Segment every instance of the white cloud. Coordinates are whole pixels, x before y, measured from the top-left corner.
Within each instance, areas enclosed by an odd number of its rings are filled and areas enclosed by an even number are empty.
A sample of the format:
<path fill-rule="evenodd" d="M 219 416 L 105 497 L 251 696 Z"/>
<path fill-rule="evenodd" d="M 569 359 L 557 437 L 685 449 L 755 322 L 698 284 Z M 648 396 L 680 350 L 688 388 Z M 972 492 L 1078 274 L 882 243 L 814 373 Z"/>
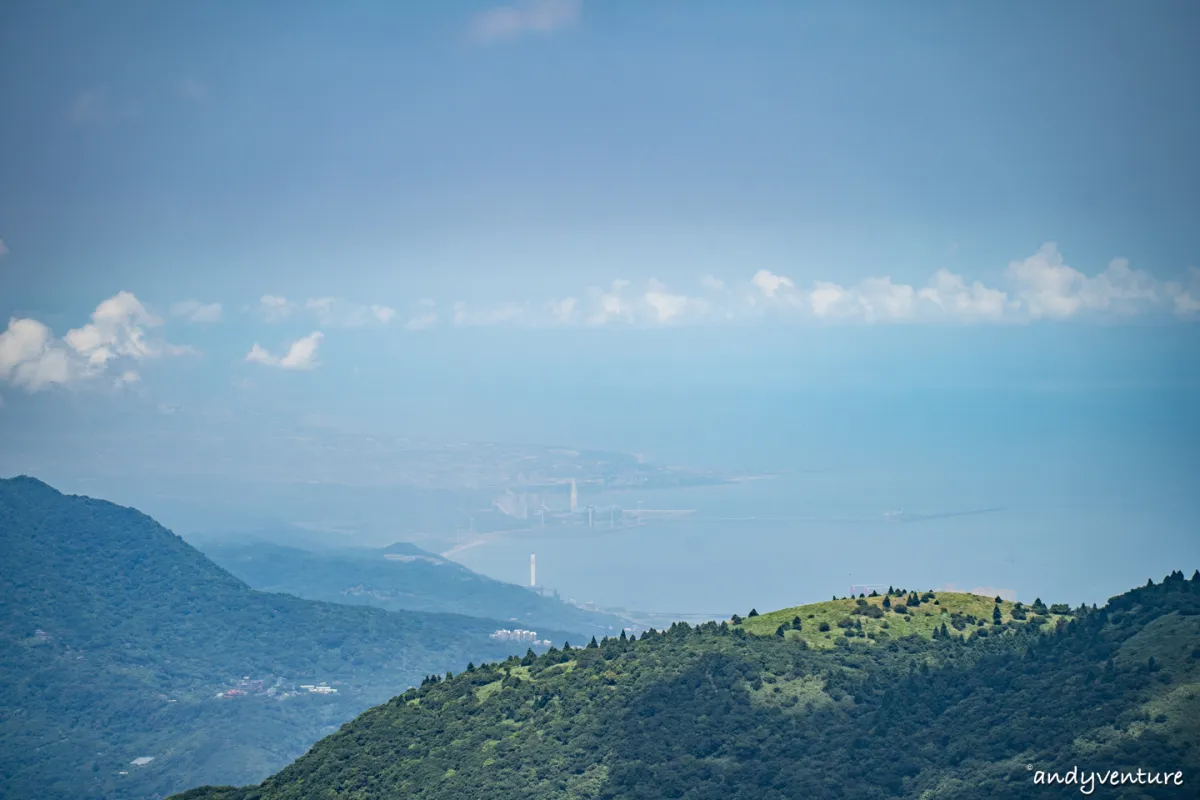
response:
<path fill-rule="evenodd" d="M 311 369 L 317 365 L 316 352 L 323 337 L 323 333 L 316 331 L 292 343 L 287 353 L 279 362 L 279 366 L 285 369 Z"/>
<path fill-rule="evenodd" d="M 677 321 L 686 316 L 703 317 L 709 309 L 709 303 L 703 299 L 669 292 L 666 286 L 655 279 L 651 279 L 648 290 L 643 296 L 645 302 L 653 312 L 655 321 L 660 324 L 665 324 L 673 321 Z"/>
<path fill-rule="evenodd" d="M 56 384 L 65 384 L 71 380 L 70 362 L 65 350 L 55 343 L 50 329 L 39 321 L 31 319 L 10 318 L 6 332 L 0 333 L 0 379 L 7 380 L 27 390 L 34 391 Z"/>
<path fill-rule="evenodd" d="M 119 388 L 140 382 L 140 376 L 135 370 L 124 370 L 114 381 L 114 387 Z"/>
<path fill-rule="evenodd" d="M 809 302 L 813 312 L 817 317 L 838 316 L 846 316 L 852 313 L 852 305 L 849 292 L 839 285 L 827 282 L 817 282 L 809 296 Z"/>
<path fill-rule="evenodd" d="M 1109 310 L 1129 314 L 1159 304 L 1166 298 L 1165 288 L 1150 273 L 1130 269 L 1125 259 L 1114 259 L 1105 271 L 1093 277 L 1089 277 L 1065 263 L 1055 244 L 1047 242 L 1033 255 L 1023 260 L 1011 262 L 1006 273 L 1025 312 L 1032 318 L 1067 318 L 1086 310 Z"/>
<path fill-rule="evenodd" d="M 919 298 L 933 305 L 945 315 L 964 320 L 1001 320 L 1010 306 L 1010 302 L 1006 293 L 1002 291 L 985 287 L 982 283 L 975 281 L 968 288 L 963 277 L 941 268 L 930 281 L 929 285 L 918 292 Z"/>
<path fill-rule="evenodd" d="M 129 363 L 162 356 L 178 355 L 190 352 L 187 348 L 176 347 L 149 335 L 148 330 L 161 325 L 161 320 L 147 311 L 134 294 L 122 291 L 99 304 L 91 316 L 91 322 L 70 331 L 60 340 L 55 338 L 48 327 L 35 319 L 11 318 L 6 331 L 0 335 L 0 380 L 7 380 L 31 392 L 57 385 L 76 384 L 104 375 L 111 366 L 124 365 L 115 384 L 121 386 L 134 382 L 137 373 L 129 367 Z"/>
<path fill-rule="evenodd" d="M 856 317 L 868 322 L 909 320 L 915 315 L 917 294 L 912 286 L 905 284 L 896 284 L 888 277 L 877 278 L 869 278 L 848 289 L 830 282 L 817 282 L 808 294 L 808 305 L 814 317 L 831 319 Z"/>
<path fill-rule="evenodd" d="M 1170 296 L 1175 313 L 1181 316 L 1190 316 L 1200 313 L 1200 268 L 1190 267 L 1185 281 L 1181 283 L 1171 283 L 1166 286 L 1166 292 Z"/>
<path fill-rule="evenodd" d="M 390 307 L 376 304 L 372 304 L 370 307 L 371 312 L 380 323 L 387 324 L 396 316 L 396 310 Z"/>
<path fill-rule="evenodd" d="M 778 275 L 766 269 L 759 269 L 751 279 L 751 284 L 760 290 L 765 297 L 775 297 L 780 290 L 794 288 L 795 284 L 790 278 Z"/>
<path fill-rule="evenodd" d="M 512 4 L 486 10 L 472 16 L 468 25 L 468 37 L 476 41 L 491 42 L 514 39 L 527 34 L 547 34 L 567 28 L 577 23 L 582 13 L 582 0 L 518 0 Z"/>
<path fill-rule="evenodd" d="M 1027 259 L 1010 262 L 999 285 L 991 286 L 945 269 L 937 269 L 925 283 L 900 282 L 887 275 L 868 277 L 851 285 L 820 279 L 803 288 L 791 277 L 760 267 L 738 282 L 704 274 L 695 295 L 671 289 L 651 278 L 643 291 L 624 278 L 534 305 L 519 298 L 481 307 L 458 302 L 447 316 L 458 326 L 521 325 L 538 327 L 627 325 L 640 326 L 693 324 L 745 320 L 765 320 L 819 323 L 1026 323 L 1044 319 L 1066 319 L 1085 315 L 1123 315 L 1173 311 L 1182 319 L 1200 319 L 1200 269 L 1192 268 L 1180 281 L 1163 281 L 1121 259 L 1114 259 L 1100 272 L 1090 276 L 1064 263 L 1054 244 L 1045 245 Z M 322 326 L 387 323 L 398 316 L 387 306 L 359 306 L 332 298 L 314 298 L 299 306 L 281 297 L 267 295 L 260 302 L 268 319 L 280 319 L 299 312 L 315 315 Z M 403 323 L 410 330 L 421 330 L 439 322 L 437 304 L 427 299 Z"/>
<path fill-rule="evenodd" d="M 602 326 L 614 321 L 629 323 L 634 321 L 632 304 L 624 296 L 623 292 L 629 285 L 629 281 L 622 279 L 618 279 L 612 282 L 610 290 L 606 291 L 597 287 L 593 287 L 588 291 L 592 301 L 592 310 L 585 318 L 588 325 Z"/>
<path fill-rule="evenodd" d="M 172 315 L 183 318 L 190 322 L 201 323 L 209 323 L 221 321 L 222 316 L 222 305 L 218 303 L 203 303 L 197 300 L 192 299 L 172 304 L 170 311 Z"/>
<path fill-rule="evenodd" d="M 162 321 L 148 312 L 133 294 L 123 291 L 101 303 L 91 316 L 92 322 L 79 328 L 68 331 L 64 340 L 92 366 L 101 366 L 113 359 L 122 356 L 138 359 L 161 354 L 161 346 L 148 340 L 144 328 L 160 326 Z"/>
<path fill-rule="evenodd" d="M 438 322 L 439 318 L 436 308 L 436 303 L 431 299 L 421 299 L 418 311 L 411 316 L 405 324 L 406 329 L 412 331 L 417 331 L 426 329 L 434 325 Z"/>
<path fill-rule="evenodd" d="M 276 357 L 255 342 L 243 360 L 253 363 L 293 370 L 306 370 L 315 368 L 319 363 L 317 359 L 317 351 L 324 335 L 318 330 L 292 342 L 289 346 L 286 354 L 281 357 Z"/>
<path fill-rule="evenodd" d="M 251 363 L 256 363 L 266 365 L 278 365 L 278 359 L 273 356 L 256 342 L 246 356 L 244 360 Z"/>

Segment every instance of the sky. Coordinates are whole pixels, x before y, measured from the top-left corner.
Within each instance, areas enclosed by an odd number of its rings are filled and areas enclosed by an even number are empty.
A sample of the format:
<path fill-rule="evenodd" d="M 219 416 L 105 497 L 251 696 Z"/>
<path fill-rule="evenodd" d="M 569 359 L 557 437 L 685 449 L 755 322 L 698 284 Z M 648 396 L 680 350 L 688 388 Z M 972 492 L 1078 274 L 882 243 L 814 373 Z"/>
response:
<path fill-rule="evenodd" d="M 272 479 L 315 480 L 315 465 L 280 455 L 288 437 L 343 432 L 610 446 L 718 468 L 789 464 L 949 470 L 969 462 L 981 477 L 1036 461 L 1054 475 L 1126 474 L 1161 489 L 1195 482 L 1200 312 L 1200 57 L 1194 47 L 1200 11 L 1185 0 L 1142 6 L 1115 1 L 999 4 L 536 0 L 463 2 L 45 3 L 17 0 L 0 8 L 0 327 L 0 472 L 30 471 L 82 488 L 106 475 L 105 491 L 140 500 L 139 482 L 170 475 L 264 481 L 272 452 Z M 1199 510 L 1171 488 L 1176 522 Z M 350 453 L 343 481 L 360 481 Z"/>

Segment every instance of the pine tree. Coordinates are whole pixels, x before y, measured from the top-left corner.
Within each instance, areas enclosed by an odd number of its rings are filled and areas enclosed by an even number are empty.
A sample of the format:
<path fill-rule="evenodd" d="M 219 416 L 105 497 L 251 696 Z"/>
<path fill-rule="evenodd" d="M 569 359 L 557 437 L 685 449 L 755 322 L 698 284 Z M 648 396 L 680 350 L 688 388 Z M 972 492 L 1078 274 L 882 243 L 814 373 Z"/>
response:
<path fill-rule="evenodd" d="M 999 606 L 994 606 L 993 613 L 993 623 L 997 625 L 1002 624 L 1002 616 L 1001 611 Z"/>
<path fill-rule="evenodd" d="M 627 641 L 626 631 L 623 628 L 618 639 L 623 643 Z"/>
<path fill-rule="evenodd" d="M 740 616 L 736 614 L 731 616 L 731 622 L 735 625 L 741 624 L 742 620 Z"/>
<path fill-rule="evenodd" d="M 594 634 L 586 648 L 590 649 L 597 648 L 598 644 L 596 640 Z"/>
<path fill-rule="evenodd" d="M 785 638 L 785 628 L 781 623 L 778 627 L 774 635 L 780 638 Z"/>
<path fill-rule="evenodd" d="M 885 596 L 882 603 L 882 608 L 891 610 L 892 605 L 889 597 Z"/>
<path fill-rule="evenodd" d="M 994 600 L 995 604 L 999 604 L 1002 602 L 1002 598 L 998 595 L 997 595 Z"/>
<path fill-rule="evenodd" d="M 759 615 L 756 609 L 752 608 L 748 615 L 751 618 L 759 616 Z"/>
<path fill-rule="evenodd" d="M 802 630 L 802 621 L 799 616 L 795 616 L 792 621 L 791 625 L 794 630 Z"/>
<path fill-rule="evenodd" d="M 469 662 L 466 669 L 467 672 L 474 672 L 476 668 L 473 662 Z"/>

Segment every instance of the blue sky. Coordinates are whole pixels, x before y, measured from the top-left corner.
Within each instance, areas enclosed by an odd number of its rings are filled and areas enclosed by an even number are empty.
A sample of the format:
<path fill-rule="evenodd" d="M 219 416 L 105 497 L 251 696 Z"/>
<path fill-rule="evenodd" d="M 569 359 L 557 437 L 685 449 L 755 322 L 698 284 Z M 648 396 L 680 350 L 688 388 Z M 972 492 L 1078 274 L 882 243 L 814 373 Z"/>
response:
<path fill-rule="evenodd" d="M 1053 463 L 1081 475 L 1101 461 L 1170 487 L 1194 479 L 1200 306 L 1200 57 L 1192 46 L 1200 15 L 1194 2 L 1083 2 L 979 4 L 515 0 L 435 3 L 6 3 L 0 14 L 0 311 L 9 326 L 0 336 L 0 468 L 79 480 L 102 471 L 131 481 L 182 459 L 194 473 L 229 470 L 302 427 L 618 446 L 699 460 L 765 463 L 780 441 L 772 415 L 821 415 L 815 440 L 789 422 L 787 448 L 827 463 L 852 439 L 863 460 L 877 441 L 897 464 L 917 452 L 925 465 L 959 463 L 971 448 L 1007 447 L 1011 465 L 1060 441 Z M 943 418 L 958 438 L 937 436 Z"/>

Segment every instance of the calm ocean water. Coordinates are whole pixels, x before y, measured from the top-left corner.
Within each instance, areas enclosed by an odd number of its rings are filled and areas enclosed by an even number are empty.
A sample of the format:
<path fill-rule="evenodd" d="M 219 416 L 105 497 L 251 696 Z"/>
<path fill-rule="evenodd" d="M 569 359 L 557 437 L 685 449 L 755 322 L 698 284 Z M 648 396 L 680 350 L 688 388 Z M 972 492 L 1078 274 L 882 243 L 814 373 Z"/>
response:
<path fill-rule="evenodd" d="M 581 502 L 665 508 L 696 509 L 691 518 L 614 531 L 582 528 L 567 532 L 521 534 L 461 551 L 456 558 L 471 569 L 511 582 L 527 584 L 529 553 L 537 553 L 539 582 L 575 600 L 656 612 L 721 614 L 782 607 L 847 594 L 850 584 L 892 584 L 909 588 L 939 588 L 951 584 L 963 589 L 1011 590 L 1027 602 L 1038 595 L 1048 602 L 1096 602 L 1177 568 L 1191 570 L 1200 564 L 1200 537 L 1195 536 L 1194 503 L 1117 502 L 1098 480 L 1095 492 L 1016 492 L 1012 486 L 985 490 L 991 476 L 925 474 L 808 473 L 727 487 L 581 498 Z M 897 510 L 929 516 L 910 522 L 887 521 L 884 512 Z"/>

